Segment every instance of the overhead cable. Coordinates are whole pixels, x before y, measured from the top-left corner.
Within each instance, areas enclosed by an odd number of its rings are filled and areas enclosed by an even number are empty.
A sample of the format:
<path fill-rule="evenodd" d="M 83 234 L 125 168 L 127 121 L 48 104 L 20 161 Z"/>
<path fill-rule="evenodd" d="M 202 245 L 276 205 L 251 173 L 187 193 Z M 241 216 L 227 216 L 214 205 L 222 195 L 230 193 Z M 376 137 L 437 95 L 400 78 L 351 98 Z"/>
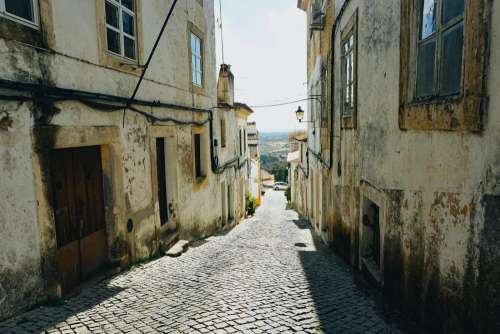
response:
<path fill-rule="evenodd" d="M 222 0 L 219 0 L 219 13 L 220 11 L 219 20 L 219 25 L 221 37 L 221 48 L 222 64 L 225 64 L 224 49 L 224 41 L 223 28 L 222 9 Z"/>
<path fill-rule="evenodd" d="M 294 104 L 305 101 L 317 99 L 312 97 L 311 97 L 309 98 L 305 98 L 297 100 L 284 102 L 280 103 L 273 104 L 263 105 L 250 106 L 250 108 L 256 109 L 261 108 L 267 108 L 281 106 L 289 105 Z"/>
<path fill-rule="evenodd" d="M 132 95 L 128 101 L 123 111 L 123 128 L 125 124 L 125 116 L 127 108 L 131 105 L 135 98 L 137 94 L 141 84 L 143 81 L 146 72 L 151 62 L 160 40 L 163 34 L 173 12 L 178 0 L 174 0 L 174 1 L 164 22 L 161 29 L 159 34 L 157 37 L 153 47 L 150 53 L 146 63 L 143 68 L 143 70 Z"/>

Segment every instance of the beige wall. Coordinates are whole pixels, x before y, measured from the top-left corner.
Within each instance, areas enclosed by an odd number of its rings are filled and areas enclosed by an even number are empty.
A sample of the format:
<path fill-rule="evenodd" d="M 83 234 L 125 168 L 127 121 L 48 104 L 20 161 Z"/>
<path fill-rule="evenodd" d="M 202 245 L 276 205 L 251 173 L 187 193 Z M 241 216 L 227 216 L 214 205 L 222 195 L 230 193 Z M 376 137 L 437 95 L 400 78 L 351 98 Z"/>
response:
<path fill-rule="evenodd" d="M 463 131 L 400 130 L 399 122 L 400 90 L 400 31 L 401 1 L 396 0 L 377 2 L 366 0 L 352 0 L 341 18 L 336 40 L 335 101 L 334 159 L 332 170 L 323 172 L 324 196 L 323 205 L 323 222 L 329 225 L 329 240 L 334 248 L 352 262 L 358 269 L 362 269 L 361 259 L 362 245 L 366 242 L 361 222 L 364 213 L 363 202 L 367 199 L 380 207 L 381 270 L 385 292 L 399 305 L 437 330 L 459 330 L 474 318 L 476 330 L 491 330 L 495 325 L 494 307 L 500 274 L 495 268 L 499 265 L 498 230 L 493 227 L 498 225 L 500 201 L 500 158 L 499 153 L 500 101 L 496 93 L 500 84 L 498 63 L 500 12 L 497 3 L 484 2 L 487 10 L 484 20 L 490 24 L 489 52 L 485 80 L 488 103 L 483 115 L 483 130 L 478 133 Z M 341 120 L 339 105 L 341 88 L 340 73 L 340 33 L 356 10 L 358 10 L 358 99 L 357 129 L 340 129 Z M 310 59 L 320 59 L 320 50 L 312 41 L 309 46 L 309 68 L 315 67 Z M 320 169 L 318 163 L 311 161 L 314 176 Z M 340 9 L 345 1 L 336 0 L 334 8 Z M 437 325 L 436 314 L 448 320 Z M 314 79 L 314 70 L 309 77 Z"/>
<path fill-rule="evenodd" d="M 122 112 L 109 113 L 98 111 L 75 101 L 63 101 L 43 106 L 30 102 L 0 101 L 0 227 L 0 318 L 5 318 L 44 299 L 48 294 L 57 295 L 59 282 L 55 259 L 56 250 L 54 221 L 50 188 L 50 169 L 47 162 L 50 150 L 56 148 L 100 145 L 105 155 L 103 162 L 106 198 L 106 220 L 110 262 L 122 266 L 154 256 L 164 247 L 173 230 L 182 238 L 197 239 L 210 235 L 222 226 L 222 208 L 212 202 L 223 203 L 220 182 L 230 177 L 213 174 L 210 168 L 210 145 L 208 124 L 202 127 L 182 126 L 159 122 L 153 126 L 142 116 L 128 111 L 122 128 Z M 80 1 L 74 0 L 42 0 L 42 30 L 21 35 L 22 44 L 13 32 L 0 29 L 0 71 L 2 79 L 34 83 L 40 80 L 51 86 L 130 97 L 141 70 L 129 65 L 122 66 L 103 50 L 103 0 Z M 179 1 L 139 92 L 138 98 L 206 109 L 213 109 L 217 104 L 216 93 L 215 27 L 213 1 L 204 1 L 203 8 L 197 0 Z M 141 1 L 139 8 L 138 31 L 140 60 L 144 64 L 172 1 Z M 168 142 L 167 165 L 173 177 L 167 181 L 175 213 L 172 225 L 165 227 L 160 226 L 156 173 L 156 154 L 155 141 L 156 137 L 166 137 Z M 189 31 L 192 27 L 203 34 L 204 58 L 204 89 L 193 89 L 190 84 Z M 193 146 L 193 132 L 203 132 L 207 178 L 201 182 L 194 181 Z M 185 121 L 207 119 L 207 114 L 161 108 L 140 107 L 144 111 Z M 214 113 L 214 137 L 219 138 L 217 109 Z M 244 201 L 239 198 L 238 216 L 244 215 Z M 229 142 L 237 141 L 232 125 L 228 125 L 232 132 L 227 137 Z M 127 232 L 127 222 L 130 218 L 134 224 L 133 232 Z M 240 173 L 240 183 L 244 185 L 245 173 Z M 41 43 L 30 34 L 41 35 Z"/>

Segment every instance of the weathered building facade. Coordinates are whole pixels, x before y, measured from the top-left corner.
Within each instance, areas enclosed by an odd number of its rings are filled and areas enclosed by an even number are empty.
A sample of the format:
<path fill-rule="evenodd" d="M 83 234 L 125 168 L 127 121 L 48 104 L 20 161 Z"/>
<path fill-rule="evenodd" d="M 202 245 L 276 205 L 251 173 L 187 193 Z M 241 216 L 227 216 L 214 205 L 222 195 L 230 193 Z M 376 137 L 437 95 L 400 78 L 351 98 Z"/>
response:
<path fill-rule="evenodd" d="M 161 253 L 175 240 L 203 238 L 223 227 L 231 216 L 236 221 L 244 215 L 244 187 L 248 173 L 245 155 L 219 149 L 222 132 L 219 124 L 223 113 L 218 109 L 213 1 L 187 0 L 178 2 L 134 101 L 129 101 L 173 1 L 96 0 L 86 1 L 29 0 L 16 2 L 0 0 L 0 176 L 0 320 L 50 297 L 60 297 L 101 269 L 112 267 L 123 268 Z M 234 111 L 240 115 L 227 123 L 226 141 L 236 145 L 238 129 L 246 127 L 248 111 Z M 229 198 L 223 185 L 239 186 Z"/>
<path fill-rule="evenodd" d="M 218 106 L 220 130 L 220 143 L 217 144 L 219 154 L 218 155 L 220 170 L 225 173 L 225 177 L 222 181 L 221 186 L 223 221 L 226 223 L 235 223 L 245 216 L 245 195 L 249 191 L 250 155 L 248 147 L 247 132 L 247 119 L 254 111 L 245 104 L 234 101 L 234 76 L 230 69 L 230 65 L 222 64 L 219 72 L 218 89 Z"/>
<path fill-rule="evenodd" d="M 260 158 L 259 139 L 259 132 L 257 128 L 256 122 L 247 122 L 247 130 L 248 144 L 250 163 L 250 180 L 249 191 L 252 197 L 256 199 L 259 206 L 262 199 L 262 191 L 261 168 Z"/>
<path fill-rule="evenodd" d="M 289 181 L 288 183 L 291 189 L 291 199 L 290 201 L 294 209 L 303 217 L 307 217 L 308 213 L 307 205 L 308 177 L 308 169 L 306 168 L 307 164 L 308 154 L 307 155 L 308 147 L 307 138 L 305 134 L 295 134 L 290 140 L 290 152 L 287 160 L 289 164 Z"/>
<path fill-rule="evenodd" d="M 298 6 L 308 14 L 308 62 L 310 105 L 309 147 L 308 204 L 308 215 L 319 235 L 357 268 L 379 285 L 392 302 L 436 331 L 495 332 L 499 330 L 500 290 L 500 228 L 500 100 L 496 93 L 500 84 L 499 51 L 500 8 L 498 3 L 484 0 L 396 0 L 384 1 L 352 0 L 299 1 Z"/>

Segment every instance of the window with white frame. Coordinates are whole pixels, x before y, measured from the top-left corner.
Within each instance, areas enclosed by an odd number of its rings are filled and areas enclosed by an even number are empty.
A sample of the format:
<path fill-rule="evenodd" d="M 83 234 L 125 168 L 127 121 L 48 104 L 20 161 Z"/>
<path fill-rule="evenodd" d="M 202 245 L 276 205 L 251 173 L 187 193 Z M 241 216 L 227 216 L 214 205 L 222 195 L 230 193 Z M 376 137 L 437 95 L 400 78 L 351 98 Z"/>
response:
<path fill-rule="evenodd" d="M 342 74 L 343 104 L 343 116 L 351 116 L 355 107 L 355 69 L 354 44 L 354 35 L 351 33 L 342 43 Z"/>
<path fill-rule="evenodd" d="M 358 11 L 356 10 L 341 31 L 341 86 L 342 90 L 341 101 L 341 113 L 342 117 L 341 121 L 343 129 L 355 129 L 357 126 L 357 64 L 357 33 Z"/>
<path fill-rule="evenodd" d="M 203 86 L 203 68 L 202 47 L 202 42 L 200 38 L 195 34 L 191 32 L 191 71 L 192 83 L 197 86 Z"/>
<path fill-rule="evenodd" d="M 133 0 L 105 0 L 106 24 L 107 50 L 114 54 L 133 60 L 137 60 L 136 24 L 135 1 Z"/>
<path fill-rule="evenodd" d="M 16 21 L 32 26 L 38 26 L 39 22 L 38 15 L 38 5 L 37 0 L 0 0 L 0 16 L 7 17 Z"/>

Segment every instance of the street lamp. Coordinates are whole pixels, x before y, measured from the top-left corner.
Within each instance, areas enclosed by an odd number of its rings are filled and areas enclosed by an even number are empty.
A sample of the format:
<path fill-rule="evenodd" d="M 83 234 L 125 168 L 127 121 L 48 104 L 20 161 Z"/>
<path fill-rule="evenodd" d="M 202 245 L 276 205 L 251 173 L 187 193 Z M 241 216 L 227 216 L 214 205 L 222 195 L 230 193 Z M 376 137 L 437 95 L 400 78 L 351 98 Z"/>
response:
<path fill-rule="evenodd" d="M 300 123 L 314 123 L 314 121 L 304 121 L 304 115 L 305 113 L 300 106 L 299 106 L 298 110 L 295 113 L 297 118 Z"/>
<path fill-rule="evenodd" d="M 296 116 L 299 122 L 302 122 L 304 117 L 304 112 L 301 108 L 301 106 L 299 106 L 297 111 L 296 112 Z"/>

